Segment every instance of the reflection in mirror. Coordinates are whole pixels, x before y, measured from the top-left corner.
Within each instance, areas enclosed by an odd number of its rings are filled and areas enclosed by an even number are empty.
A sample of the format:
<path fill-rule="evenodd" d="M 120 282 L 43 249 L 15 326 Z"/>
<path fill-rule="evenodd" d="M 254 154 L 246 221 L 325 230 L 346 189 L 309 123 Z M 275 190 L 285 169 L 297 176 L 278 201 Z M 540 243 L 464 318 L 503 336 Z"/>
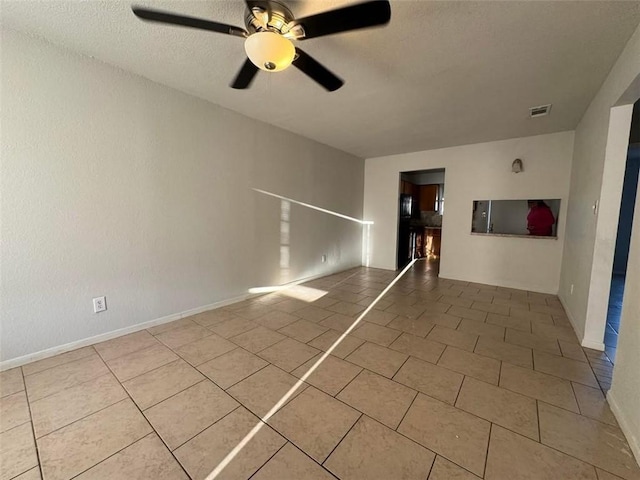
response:
<path fill-rule="evenodd" d="M 525 199 L 521 200 L 478 200 L 473 202 L 472 233 L 477 233 L 499 235 L 510 235 L 540 237 L 556 237 L 558 216 L 560 208 L 560 199 Z"/>

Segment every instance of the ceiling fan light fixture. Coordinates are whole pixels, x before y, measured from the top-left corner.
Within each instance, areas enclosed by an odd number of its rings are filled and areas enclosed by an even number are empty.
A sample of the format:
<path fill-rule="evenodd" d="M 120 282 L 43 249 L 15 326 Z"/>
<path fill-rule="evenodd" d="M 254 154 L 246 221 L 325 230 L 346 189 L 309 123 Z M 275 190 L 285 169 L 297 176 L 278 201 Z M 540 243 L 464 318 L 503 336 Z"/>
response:
<path fill-rule="evenodd" d="M 277 72 L 285 69 L 293 62 L 295 55 L 295 48 L 291 41 L 279 34 L 269 31 L 253 33 L 245 41 L 245 50 L 248 57 L 254 65 L 262 70 L 270 72 Z"/>

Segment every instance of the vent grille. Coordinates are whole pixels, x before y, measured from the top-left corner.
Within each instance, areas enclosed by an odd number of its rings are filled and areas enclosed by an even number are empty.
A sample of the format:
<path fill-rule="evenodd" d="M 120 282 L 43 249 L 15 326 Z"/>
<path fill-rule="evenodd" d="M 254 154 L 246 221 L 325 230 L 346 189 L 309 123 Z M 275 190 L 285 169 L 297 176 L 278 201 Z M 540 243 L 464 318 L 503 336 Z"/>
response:
<path fill-rule="evenodd" d="M 533 107 L 532 106 L 529 110 L 529 114 L 530 118 L 535 118 L 548 115 L 551 109 L 552 104 L 547 104 L 549 105 L 545 105 Z"/>

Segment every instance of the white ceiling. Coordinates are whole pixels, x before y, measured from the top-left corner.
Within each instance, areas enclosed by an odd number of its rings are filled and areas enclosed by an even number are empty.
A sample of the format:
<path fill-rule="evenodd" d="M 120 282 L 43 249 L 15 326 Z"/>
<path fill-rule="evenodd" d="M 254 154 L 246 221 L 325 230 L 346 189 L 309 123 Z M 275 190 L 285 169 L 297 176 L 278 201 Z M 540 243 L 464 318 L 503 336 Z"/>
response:
<path fill-rule="evenodd" d="M 392 1 L 392 18 L 389 26 L 303 41 L 298 45 L 346 81 L 344 88 L 330 94 L 294 68 L 278 73 L 259 73 L 251 89 L 237 91 L 228 87 L 245 58 L 242 38 L 143 22 L 132 15 L 129 1 L 54 1 L 42 2 L 2 0 L 2 23 L 11 28 L 46 38 L 52 42 L 234 110 L 364 158 L 574 129 L 577 123 L 640 20 L 640 1 L 554 1 Z M 135 4 L 211 19 L 244 27 L 244 1 L 140 1 Z M 310 0 L 302 2 L 287 2 L 297 17 L 352 3 L 348 0 Z M 551 115 L 536 120 L 527 117 L 529 107 L 553 102 Z"/>

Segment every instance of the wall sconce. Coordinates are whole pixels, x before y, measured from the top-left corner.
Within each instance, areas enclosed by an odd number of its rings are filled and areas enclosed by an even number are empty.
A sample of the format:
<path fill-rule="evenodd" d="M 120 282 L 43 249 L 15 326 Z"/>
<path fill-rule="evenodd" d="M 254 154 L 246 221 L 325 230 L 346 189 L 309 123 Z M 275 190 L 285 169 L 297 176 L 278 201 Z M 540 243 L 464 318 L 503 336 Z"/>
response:
<path fill-rule="evenodd" d="M 523 165 L 523 161 L 520 159 L 515 159 L 512 163 L 512 172 L 515 173 L 519 173 L 523 171 L 524 170 Z"/>

